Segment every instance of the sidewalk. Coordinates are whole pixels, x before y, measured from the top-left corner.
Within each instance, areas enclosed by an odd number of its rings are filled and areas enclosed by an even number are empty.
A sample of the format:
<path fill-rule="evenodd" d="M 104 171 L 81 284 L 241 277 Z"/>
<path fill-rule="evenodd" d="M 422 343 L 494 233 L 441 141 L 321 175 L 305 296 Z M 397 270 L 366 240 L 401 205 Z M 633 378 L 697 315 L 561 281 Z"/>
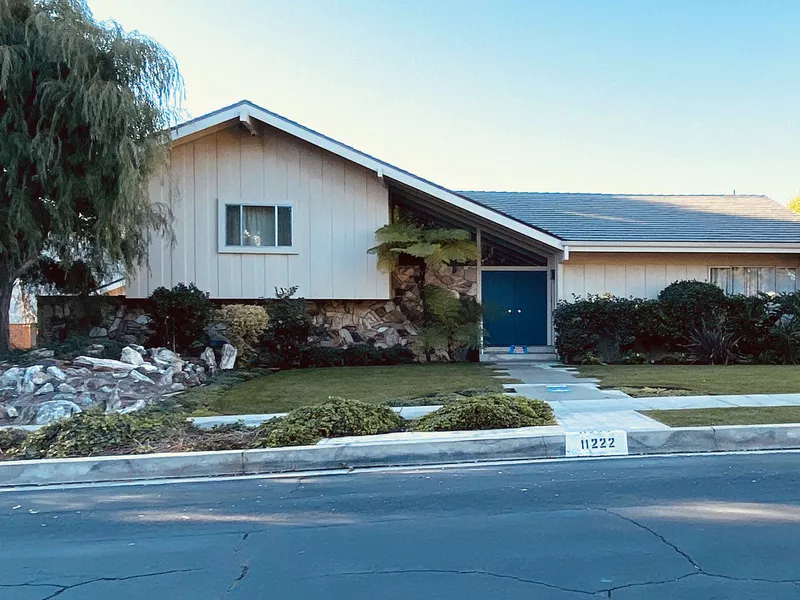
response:
<path fill-rule="evenodd" d="M 759 394 L 712 396 L 708 395 L 665 397 L 647 397 L 635 398 L 617 390 L 600 389 L 597 385 L 598 380 L 578 377 L 575 369 L 557 366 L 559 363 L 532 363 L 518 362 L 513 364 L 505 363 L 495 365 L 498 372 L 522 381 L 522 384 L 503 384 L 509 392 L 547 401 L 553 409 L 559 423 L 566 431 L 585 430 L 616 429 L 634 430 L 669 429 L 667 426 L 638 412 L 646 410 L 690 409 L 763 406 L 800 406 L 800 394 Z"/>

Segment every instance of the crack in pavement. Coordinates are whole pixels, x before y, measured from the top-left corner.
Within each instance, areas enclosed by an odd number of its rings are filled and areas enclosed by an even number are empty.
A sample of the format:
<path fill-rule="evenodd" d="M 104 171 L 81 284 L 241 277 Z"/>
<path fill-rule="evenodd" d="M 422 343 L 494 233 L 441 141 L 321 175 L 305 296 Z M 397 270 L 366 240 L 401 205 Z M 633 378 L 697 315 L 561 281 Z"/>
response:
<path fill-rule="evenodd" d="M 299 490 L 303 483 L 304 478 L 306 477 L 300 477 L 297 482 L 296 486 L 292 489 L 286 497 L 288 499 L 294 499 L 294 494 Z"/>
<path fill-rule="evenodd" d="M 668 540 L 662 535 L 658 533 L 649 527 L 632 519 L 606 508 L 601 509 L 595 509 L 615 516 L 644 530 L 648 532 L 657 538 L 671 548 L 685 559 L 699 572 L 703 572 L 703 570 L 690 555 L 682 550 L 676 545 Z"/>
<path fill-rule="evenodd" d="M 326 574 L 309 577 L 302 579 L 315 579 L 335 577 L 383 575 L 410 574 L 424 574 L 428 573 L 435 574 L 474 575 L 484 576 L 502 579 L 507 579 L 527 584 L 535 585 L 557 590 L 590 596 L 596 595 L 596 593 L 578 589 L 566 587 L 507 574 L 478 570 L 434 569 L 397 569 L 395 570 L 383 570 L 356 572 L 347 572 Z"/>
<path fill-rule="evenodd" d="M 178 573 L 197 572 L 200 569 L 174 569 L 166 571 L 134 575 L 121 577 L 100 577 L 70 585 L 50 584 L 21 584 L 14 586 L 10 585 L 1 587 L 22 587 L 26 586 L 35 587 L 46 586 L 59 588 L 58 590 L 42 599 L 43 600 L 50 600 L 62 594 L 67 591 L 80 587 L 100 582 L 104 582 L 127 581 L 136 579 L 160 576 Z"/>
<path fill-rule="evenodd" d="M 633 519 L 606 508 L 598 509 L 589 509 L 595 510 L 613 515 L 651 534 L 669 547 L 682 557 L 694 568 L 695 572 L 686 574 L 672 579 L 656 582 L 635 583 L 613 587 L 603 591 L 607 592 L 609 599 L 613 592 L 622 589 L 644 586 L 673 583 L 691 577 L 699 575 L 720 579 L 739 582 L 744 582 L 778 584 L 792 584 L 800 586 L 800 578 L 786 579 L 781 580 L 775 579 L 752 577 L 739 577 L 709 572 L 704 569 L 686 552 L 651 528 Z"/>

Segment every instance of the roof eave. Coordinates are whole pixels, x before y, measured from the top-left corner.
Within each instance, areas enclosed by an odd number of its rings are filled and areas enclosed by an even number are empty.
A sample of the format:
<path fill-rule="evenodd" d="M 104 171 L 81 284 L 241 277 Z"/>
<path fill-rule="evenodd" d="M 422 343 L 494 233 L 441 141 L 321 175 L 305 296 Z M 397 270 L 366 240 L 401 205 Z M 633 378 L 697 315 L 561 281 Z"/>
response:
<path fill-rule="evenodd" d="M 665 253 L 790 253 L 800 253 L 800 242 L 760 242 L 741 241 L 719 242 L 679 241 L 594 241 L 566 240 L 562 242 L 569 252 L 623 252 L 627 253 L 638 252 Z"/>
<path fill-rule="evenodd" d="M 531 238 L 556 250 L 563 250 L 563 243 L 561 239 L 535 227 L 522 223 L 486 206 L 373 157 L 258 106 L 245 100 L 174 127 L 171 131 L 171 136 L 174 143 L 180 143 L 193 138 L 209 129 L 229 126 L 231 122 L 255 119 L 373 171 L 380 176 L 395 180 L 452 205 Z"/>

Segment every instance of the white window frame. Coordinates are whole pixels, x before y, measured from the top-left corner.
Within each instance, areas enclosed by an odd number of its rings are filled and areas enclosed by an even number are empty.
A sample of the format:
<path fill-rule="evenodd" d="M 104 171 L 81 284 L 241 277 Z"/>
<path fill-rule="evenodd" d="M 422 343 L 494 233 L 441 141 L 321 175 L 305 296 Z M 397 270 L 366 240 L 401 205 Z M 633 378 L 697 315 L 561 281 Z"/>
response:
<path fill-rule="evenodd" d="M 218 203 L 218 252 L 228 254 L 271 254 L 284 255 L 297 254 L 295 234 L 296 230 L 295 226 L 296 208 L 293 204 L 283 203 L 270 203 L 262 201 L 251 201 L 239 200 L 225 201 L 220 199 Z M 243 226 L 243 211 L 245 207 L 260 207 L 265 208 L 270 207 L 275 208 L 275 233 L 277 242 L 278 230 L 277 226 L 278 208 L 291 208 L 291 219 L 290 223 L 292 240 L 292 246 L 231 246 L 226 244 L 226 211 L 228 206 L 240 206 L 240 227 Z"/>
<path fill-rule="evenodd" d="M 708 275 L 708 282 L 713 283 L 712 272 L 713 269 L 729 269 L 732 278 L 733 268 L 754 269 L 769 268 L 775 269 L 777 277 L 777 269 L 794 269 L 796 277 L 795 280 L 795 291 L 800 291 L 800 286 L 798 283 L 797 278 L 800 274 L 800 266 L 772 265 L 767 265 L 761 264 L 759 265 L 713 265 L 709 266 Z M 736 295 L 724 290 L 723 290 L 726 295 Z"/>

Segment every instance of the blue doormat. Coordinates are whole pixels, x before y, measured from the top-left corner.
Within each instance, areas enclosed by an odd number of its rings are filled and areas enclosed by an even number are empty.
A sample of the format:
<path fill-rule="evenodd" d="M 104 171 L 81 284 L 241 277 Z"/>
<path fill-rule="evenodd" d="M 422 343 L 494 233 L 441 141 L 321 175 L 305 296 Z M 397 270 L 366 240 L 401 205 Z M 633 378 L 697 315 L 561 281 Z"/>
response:
<path fill-rule="evenodd" d="M 565 385 L 547 385 L 546 388 L 548 392 L 559 393 L 565 393 L 570 391 L 569 387 Z"/>

